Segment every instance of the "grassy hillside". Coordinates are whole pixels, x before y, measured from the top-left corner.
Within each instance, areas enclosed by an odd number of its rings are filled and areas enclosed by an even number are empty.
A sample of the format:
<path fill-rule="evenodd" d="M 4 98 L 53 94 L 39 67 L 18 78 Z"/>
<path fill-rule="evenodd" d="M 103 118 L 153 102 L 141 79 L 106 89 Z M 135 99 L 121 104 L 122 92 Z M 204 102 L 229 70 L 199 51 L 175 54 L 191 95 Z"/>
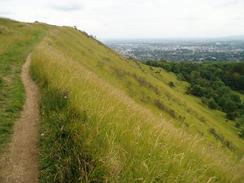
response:
<path fill-rule="evenodd" d="M 186 83 L 177 80 L 175 75 L 167 73 L 162 69 L 149 67 L 135 61 L 126 60 L 84 33 L 69 27 L 57 27 L 51 29 L 32 53 L 32 76 L 39 82 L 42 92 L 41 109 L 42 113 L 41 142 L 41 182 L 48 182 L 140 182 L 239 182 L 243 180 L 244 171 L 242 155 L 244 151 L 244 142 L 237 135 L 235 127 L 230 123 L 224 123 L 224 114 L 217 111 L 210 110 L 194 97 L 185 95 Z M 172 80 L 177 86 L 172 89 L 168 84 Z"/>
<path fill-rule="evenodd" d="M 15 121 L 18 116 L 23 104 L 24 98 L 24 92 L 22 84 L 20 79 L 20 75 L 21 67 L 25 60 L 28 54 L 31 50 L 34 44 L 38 42 L 44 34 L 48 27 L 40 24 L 32 24 L 22 23 L 6 19 L 0 18 L 0 151 L 3 144 L 5 144 L 9 137 L 12 131 L 13 122 Z"/>

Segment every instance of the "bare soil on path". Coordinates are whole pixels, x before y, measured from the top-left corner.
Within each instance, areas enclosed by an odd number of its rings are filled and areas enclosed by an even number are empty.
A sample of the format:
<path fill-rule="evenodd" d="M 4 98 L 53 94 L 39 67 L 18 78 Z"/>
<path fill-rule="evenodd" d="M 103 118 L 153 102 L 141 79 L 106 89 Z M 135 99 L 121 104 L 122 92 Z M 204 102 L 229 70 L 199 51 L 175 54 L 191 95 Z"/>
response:
<path fill-rule="evenodd" d="M 38 148 L 39 130 L 39 92 L 37 86 L 31 78 L 29 71 L 31 60 L 31 54 L 27 58 L 25 63 L 22 68 L 21 77 L 25 89 L 26 97 L 25 103 L 23 107 L 20 118 L 16 121 L 14 126 L 14 130 L 11 141 L 9 145 L 9 150 L 5 153 L 4 158 L 0 161 L 2 172 L 1 170 L 0 181 L 2 183 L 35 183 L 39 182 L 38 178 L 39 178 L 38 160 L 39 154 Z"/>

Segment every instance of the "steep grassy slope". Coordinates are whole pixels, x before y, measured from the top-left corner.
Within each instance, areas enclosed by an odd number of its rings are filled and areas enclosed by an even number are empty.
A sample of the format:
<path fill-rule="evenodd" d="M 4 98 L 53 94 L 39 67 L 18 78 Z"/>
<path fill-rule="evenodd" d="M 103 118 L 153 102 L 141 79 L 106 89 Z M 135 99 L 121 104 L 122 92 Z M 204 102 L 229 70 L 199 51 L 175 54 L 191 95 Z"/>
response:
<path fill-rule="evenodd" d="M 22 84 L 20 80 L 20 73 L 21 67 L 25 60 L 27 55 L 31 50 L 34 44 L 38 42 L 44 34 L 48 27 L 40 24 L 32 24 L 22 23 L 6 19 L 0 18 L 0 149 L 3 144 L 8 140 L 12 130 L 13 123 L 18 115 L 22 107 L 24 99 L 24 92 Z"/>
<path fill-rule="evenodd" d="M 220 136 L 222 134 L 227 144 L 226 146 L 224 141 L 223 143 L 225 146 L 241 155 L 244 151 L 244 142 L 237 135 L 237 131 L 230 122 L 228 123 L 225 122 L 224 114 L 217 111 L 211 110 L 202 105 L 198 99 L 185 94 L 186 84 L 176 80 L 175 76 L 167 73 L 161 69 L 154 69 L 136 62 L 126 60 L 117 55 L 95 41 L 90 39 L 85 35 L 77 31 L 75 32 L 66 29 L 61 36 L 55 38 L 55 46 L 64 54 L 68 55 L 68 57 L 78 62 L 90 70 L 96 73 L 98 76 L 124 92 L 138 102 L 146 106 L 154 112 L 160 115 L 167 121 L 174 121 L 176 125 L 186 127 L 186 129 L 194 134 L 197 132 L 211 140 L 215 140 L 215 138 L 209 131 L 210 128 L 214 128 Z M 176 83 L 176 88 L 171 89 L 168 85 L 169 80 Z M 76 40 L 71 42 L 70 39 Z"/>
<path fill-rule="evenodd" d="M 236 136 L 234 125 L 222 122 L 224 118 L 222 113 L 210 110 L 200 104 L 198 99 L 184 94 L 186 84 L 178 81 L 174 75 L 166 73 L 164 70 L 151 68 L 134 61 L 126 60 L 87 35 L 71 28 L 65 27 L 52 29 L 34 51 L 33 56 L 32 70 L 33 76 L 39 83 L 42 89 L 42 104 L 41 159 L 41 182 L 89 182 L 93 181 L 124 182 L 241 182 L 243 178 L 243 160 L 239 160 L 244 151 L 244 142 Z M 172 89 L 168 85 L 169 80 L 176 83 L 176 88 Z M 215 129 L 215 134 L 209 129 Z"/>

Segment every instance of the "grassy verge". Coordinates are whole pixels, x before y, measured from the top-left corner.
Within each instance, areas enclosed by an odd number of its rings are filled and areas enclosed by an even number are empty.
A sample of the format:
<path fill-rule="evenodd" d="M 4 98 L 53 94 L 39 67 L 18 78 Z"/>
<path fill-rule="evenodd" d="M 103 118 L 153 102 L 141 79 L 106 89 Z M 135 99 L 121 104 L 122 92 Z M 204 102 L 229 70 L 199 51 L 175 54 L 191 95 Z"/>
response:
<path fill-rule="evenodd" d="M 41 123 L 41 182 L 45 183 L 48 182 L 63 182 L 67 183 L 80 182 L 102 182 L 103 170 L 97 168 L 96 163 L 87 150 L 84 144 L 84 138 L 81 133 L 85 130 L 82 124 L 86 123 L 86 113 L 81 114 L 70 108 L 69 103 L 66 97 L 67 97 L 65 93 L 49 87 L 47 85 L 42 88 L 41 113 L 44 114 Z"/>
<path fill-rule="evenodd" d="M 1 44 L 0 49 L 0 150 L 3 146 L 9 139 L 10 135 L 12 132 L 12 127 L 22 108 L 24 101 L 24 89 L 20 77 L 21 67 L 25 60 L 28 54 L 36 43 L 40 40 L 46 30 L 45 26 L 39 25 L 33 25 L 21 23 L 10 20 L 4 19 L 0 19 L 0 40 Z"/>
<path fill-rule="evenodd" d="M 92 63 L 99 59 L 99 57 L 91 58 L 90 62 L 85 62 L 88 54 L 94 55 L 94 45 L 101 49 L 92 39 L 86 39 L 77 35 L 75 30 L 71 30 L 67 33 L 67 28 L 58 28 L 51 31 L 48 35 L 34 51 L 32 61 L 32 73 L 42 89 L 42 99 L 41 108 L 42 114 L 41 149 L 41 182 L 48 182 L 96 182 L 222 182 L 241 182 L 243 178 L 243 164 L 236 159 L 231 153 L 225 151 L 214 144 L 210 145 L 205 143 L 202 138 L 188 134 L 164 120 L 140 103 L 136 101 L 119 87 L 105 79 L 95 72 Z M 117 68 L 131 67 L 131 72 L 135 71 L 126 60 L 118 61 Z M 77 52 L 76 48 L 85 47 L 86 51 Z M 69 41 L 58 43 L 68 35 Z M 75 45 L 78 40 L 88 43 Z M 135 79 L 145 84 L 140 78 L 134 76 Z M 152 85 L 146 84 L 153 91 Z M 107 55 L 113 55 L 106 50 Z M 79 55 L 81 60 L 76 59 Z"/>

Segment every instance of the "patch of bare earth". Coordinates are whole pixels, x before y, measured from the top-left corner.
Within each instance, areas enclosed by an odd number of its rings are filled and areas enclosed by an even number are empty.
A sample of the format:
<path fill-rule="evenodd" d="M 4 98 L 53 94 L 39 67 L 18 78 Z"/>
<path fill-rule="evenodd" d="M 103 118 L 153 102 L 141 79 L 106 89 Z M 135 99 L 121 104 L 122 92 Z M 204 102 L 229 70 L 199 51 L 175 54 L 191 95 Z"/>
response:
<path fill-rule="evenodd" d="M 39 118 L 39 92 L 37 86 L 31 78 L 29 73 L 29 69 L 31 61 L 31 55 L 29 55 L 25 63 L 22 68 L 21 77 L 23 83 L 25 88 L 26 99 L 20 118 L 15 122 L 14 131 L 11 141 L 9 145 L 9 150 L 5 153 L 4 157 L 1 162 L 1 169 L 0 182 L 7 183 L 34 183 L 38 182 L 39 173 L 38 166 L 38 159 L 39 155 L 37 142 L 38 144 Z"/>

